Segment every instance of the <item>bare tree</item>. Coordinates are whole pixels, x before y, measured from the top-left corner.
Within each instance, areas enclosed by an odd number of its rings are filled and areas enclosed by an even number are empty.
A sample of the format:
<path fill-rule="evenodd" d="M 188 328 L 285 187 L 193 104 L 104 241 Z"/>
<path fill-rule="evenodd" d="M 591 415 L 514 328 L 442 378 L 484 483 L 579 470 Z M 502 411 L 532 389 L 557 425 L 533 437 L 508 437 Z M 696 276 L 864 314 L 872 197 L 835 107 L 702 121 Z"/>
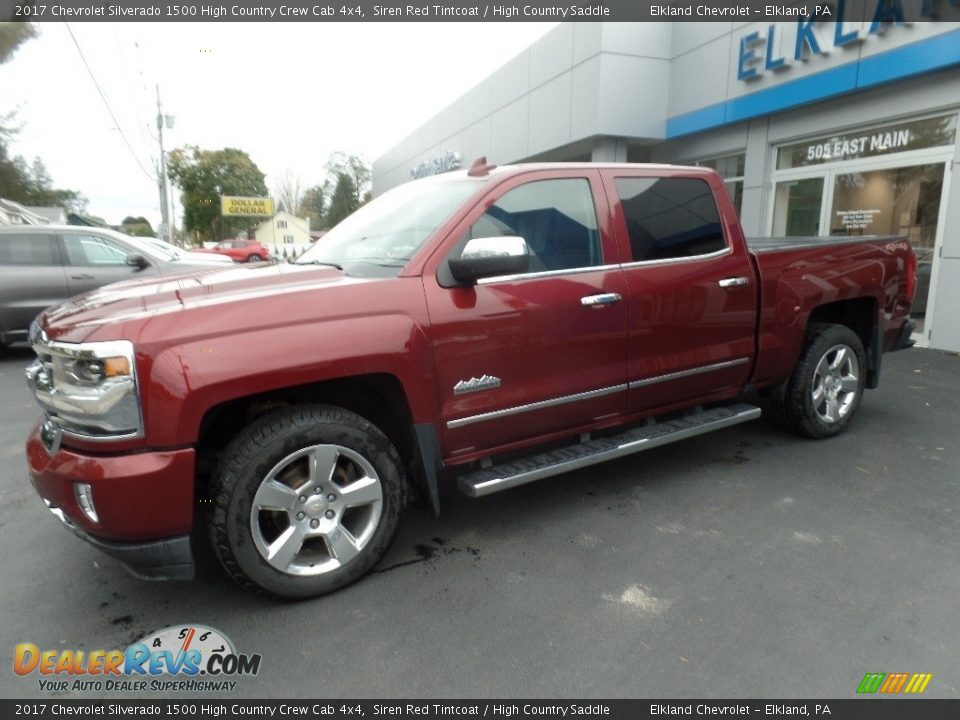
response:
<path fill-rule="evenodd" d="M 303 190 L 301 178 L 288 168 L 280 176 L 276 184 L 276 190 L 278 205 L 282 205 L 286 212 L 296 216 L 300 216 L 302 210 Z"/>

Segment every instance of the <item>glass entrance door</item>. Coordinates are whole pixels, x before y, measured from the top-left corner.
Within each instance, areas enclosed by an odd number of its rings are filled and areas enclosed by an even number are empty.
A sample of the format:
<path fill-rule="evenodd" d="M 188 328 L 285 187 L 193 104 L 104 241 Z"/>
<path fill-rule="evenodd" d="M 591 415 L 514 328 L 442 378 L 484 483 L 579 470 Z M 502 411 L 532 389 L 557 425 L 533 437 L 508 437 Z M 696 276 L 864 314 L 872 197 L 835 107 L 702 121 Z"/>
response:
<path fill-rule="evenodd" d="M 834 173 L 832 206 L 829 229 L 830 235 L 901 235 L 909 238 L 918 259 L 916 296 L 911 311 L 918 332 L 923 334 L 928 305 L 944 181 L 945 165 L 941 163 L 930 163 L 905 167 L 856 172 Z"/>

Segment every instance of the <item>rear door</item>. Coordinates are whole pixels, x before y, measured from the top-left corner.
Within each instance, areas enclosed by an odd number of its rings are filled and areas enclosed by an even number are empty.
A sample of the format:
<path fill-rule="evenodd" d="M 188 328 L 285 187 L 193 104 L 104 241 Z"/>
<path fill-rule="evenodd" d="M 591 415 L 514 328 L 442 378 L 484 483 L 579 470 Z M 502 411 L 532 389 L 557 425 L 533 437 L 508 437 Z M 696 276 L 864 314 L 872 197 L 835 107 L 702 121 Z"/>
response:
<path fill-rule="evenodd" d="M 65 272 L 53 234 L 32 232 L 16 233 L 0 233 L 0 332 L 25 331 L 36 316 L 44 309 L 65 300 L 69 295 Z"/>
<path fill-rule="evenodd" d="M 146 277 L 159 274 L 156 264 L 152 262 L 148 267 L 141 270 L 127 264 L 127 256 L 132 253 L 140 254 L 115 240 L 95 233 L 63 233 L 62 238 L 66 262 L 67 278 L 71 295 L 78 295 L 108 284 L 140 277 Z"/>
<path fill-rule="evenodd" d="M 625 409 L 626 331 L 625 288 L 605 202 L 595 203 L 594 194 L 603 199 L 598 170 L 544 171 L 517 176 L 497 185 L 454 231 L 458 243 L 446 253 L 436 277 L 424 277 L 438 375 L 444 438 L 450 456 L 463 455 L 532 438 L 539 438 L 623 414 Z M 446 258 L 457 257 L 469 239 L 494 235 L 522 236 L 533 254 L 528 272 L 519 275 L 487 278 L 470 287 L 456 287 L 442 278 Z"/>
<path fill-rule="evenodd" d="M 623 266 L 628 296 L 629 339 L 628 346 L 629 408 L 635 413 L 712 400 L 736 395 L 748 380 L 754 349 L 757 293 L 752 266 L 730 203 L 727 226 L 722 221 L 713 192 L 723 192 L 720 178 L 666 171 L 618 170 L 604 170 L 604 182 L 614 206 L 615 228 L 626 260 Z M 731 234 L 738 233 L 739 242 L 732 242 Z"/>

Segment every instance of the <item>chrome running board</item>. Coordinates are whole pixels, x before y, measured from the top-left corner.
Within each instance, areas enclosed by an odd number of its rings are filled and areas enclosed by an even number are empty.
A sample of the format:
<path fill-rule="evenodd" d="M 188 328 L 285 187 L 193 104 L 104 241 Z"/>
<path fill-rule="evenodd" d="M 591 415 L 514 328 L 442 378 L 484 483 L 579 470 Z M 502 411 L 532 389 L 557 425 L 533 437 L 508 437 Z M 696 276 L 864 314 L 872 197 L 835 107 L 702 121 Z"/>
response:
<path fill-rule="evenodd" d="M 458 484 L 460 490 L 471 497 L 480 497 L 558 474 L 564 473 L 742 423 L 758 418 L 761 414 L 760 408 L 743 403 L 698 412 L 679 418 L 634 428 L 620 434 L 572 445 L 502 464 L 480 469 L 460 476 Z"/>

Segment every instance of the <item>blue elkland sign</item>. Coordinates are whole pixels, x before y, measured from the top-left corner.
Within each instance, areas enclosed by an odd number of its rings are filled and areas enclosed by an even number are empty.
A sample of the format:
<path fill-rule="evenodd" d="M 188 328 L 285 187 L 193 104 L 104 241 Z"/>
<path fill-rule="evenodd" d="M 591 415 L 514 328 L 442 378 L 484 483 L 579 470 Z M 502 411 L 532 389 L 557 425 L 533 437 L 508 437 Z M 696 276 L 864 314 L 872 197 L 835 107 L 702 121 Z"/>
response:
<path fill-rule="evenodd" d="M 831 37 L 833 47 L 842 47 L 861 42 L 869 35 L 881 35 L 888 27 L 906 24 L 901 0 L 877 0 L 867 33 L 861 34 L 862 28 L 846 27 L 847 0 L 837 0 L 835 10 L 828 5 L 811 6 L 812 16 L 798 19 L 793 47 L 783 48 L 783 26 L 770 24 L 764 34 L 754 31 L 740 38 L 737 76 L 739 80 L 749 81 L 758 79 L 765 70 L 783 71 L 796 61 L 807 61 L 810 57 L 828 54 L 828 47 L 815 32 L 816 24 L 833 17 L 834 31 Z M 935 0 L 924 0 L 920 16 L 930 19 L 936 11 Z M 946 0 L 952 4 L 960 6 L 960 0 Z"/>
<path fill-rule="evenodd" d="M 919 75 L 960 65 L 960 29 L 955 29 L 842 64 L 833 64 L 820 72 L 778 82 L 753 92 L 667 118 L 665 136 L 669 139 L 762 116 Z M 787 23 L 771 26 L 764 35 L 752 31 L 741 39 L 737 67 L 738 77 L 748 83 L 767 71 L 780 74 L 797 61 L 804 62 L 828 54 L 830 49 L 865 41 L 870 37 L 883 37 L 885 32 L 897 28 L 908 31 L 911 24 L 905 20 L 900 0 L 878 0 L 872 18 L 858 26 L 843 21 L 841 12 L 851 0 L 836 0 L 835 23 L 828 42 L 824 36 L 825 21 L 808 18 L 800 19 L 796 24 L 795 42 L 785 42 L 784 32 L 792 27 Z M 922 0 L 921 12 L 928 18 L 933 18 L 942 6 L 960 7 L 960 0 Z"/>

